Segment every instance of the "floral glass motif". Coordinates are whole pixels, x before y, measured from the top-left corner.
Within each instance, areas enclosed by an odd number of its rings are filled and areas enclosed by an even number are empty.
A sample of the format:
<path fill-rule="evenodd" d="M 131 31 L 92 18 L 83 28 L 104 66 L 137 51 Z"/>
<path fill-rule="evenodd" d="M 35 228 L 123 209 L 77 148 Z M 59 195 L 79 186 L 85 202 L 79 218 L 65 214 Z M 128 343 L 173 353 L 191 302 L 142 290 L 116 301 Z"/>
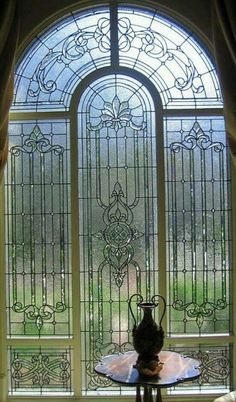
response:
<path fill-rule="evenodd" d="M 129 263 L 134 264 L 134 250 L 131 244 L 131 242 L 144 234 L 139 232 L 130 226 L 133 220 L 133 214 L 131 209 L 123 200 L 125 196 L 119 183 L 117 182 L 114 187 L 111 197 L 113 201 L 104 211 L 103 217 L 104 221 L 107 225 L 106 229 L 98 232 L 93 235 L 107 242 L 103 252 L 104 256 L 104 260 L 100 269 L 108 263 L 110 267 L 114 268 L 113 276 L 118 287 L 122 286 L 124 277 L 127 273 L 122 269 L 125 269 Z"/>
<path fill-rule="evenodd" d="M 17 112 L 11 124 L 10 139 L 11 149 L 5 182 L 8 332 L 9 338 L 17 337 L 17 348 L 12 348 L 9 360 L 10 395 L 34 392 L 41 396 L 50 392 L 80 395 L 126 395 L 130 392 L 95 374 L 94 367 L 103 355 L 122 352 L 132 349 L 132 326 L 126 302 L 133 293 L 140 293 L 148 299 L 154 294 L 164 292 L 168 302 L 167 332 L 174 344 L 176 335 L 187 336 L 202 335 L 199 354 L 203 367 L 203 380 L 212 384 L 211 391 L 230 389 L 230 349 L 226 344 L 226 335 L 231 331 L 230 268 L 231 227 L 230 174 L 222 113 L 222 99 L 215 65 L 195 35 L 147 3 L 148 8 L 110 2 L 103 6 L 92 5 L 65 15 L 36 36 L 17 63 L 15 78 L 15 92 L 11 111 Z M 36 347 L 33 337 L 51 337 L 55 350 Z M 72 296 L 76 314 L 80 317 L 80 329 L 74 338 L 71 312 Z M 207 347 L 207 336 L 217 333 L 217 346 Z M 192 390 L 208 389 L 208 383 L 190 384 Z M 71 288 L 72 275 L 80 285 L 80 293 Z M 68 349 L 61 349 L 62 337 L 67 337 Z M 71 375 L 74 369 L 76 384 L 72 388 Z M 70 139 L 74 144 L 70 151 Z M 72 369 L 71 360 L 76 363 Z"/>
<path fill-rule="evenodd" d="M 81 273 L 82 294 L 84 295 L 83 308 L 89 310 L 90 321 L 87 325 L 90 333 L 86 334 L 86 328 L 82 322 L 82 339 L 89 347 L 85 363 L 85 368 L 89 381 L 89 388 L 93 389 L 99 386 L 104 386 L 101 379 L 93 372 L 94 363 L 104 354 L 129 350 L 132 346 L 131 332 L 128 328 L 127 304 L 120 295 L 125 294 L 125 300 L 132 294 L 142 289 L 147 298 L 154 292 L 158 278 L 157 268 L 154 264 L 157 251 L 155 245 L 157 240 L 156 231 L 157 220 L 155 208 L 157 202 L 155 184 L 156 174 L 154 170 L 156 164 L 155 137 L 151 135 L 155 125 L 152 99 L 146 88 L 133 78 L 120 74 L 99 78 L 87 89 L 81 99 L 81 105 L 87 104 L 87 115 L 78 111 L 80 156 L 79 161 L 80 179 L 80 223 L 83 228 L 84 235 L 80 236 L 81 252 L 81 264 L 84 268 Z M 87 276 L 89 284 L 87 289 L 85 283 Z M 96 287 L 94 287 L 94 277 L 96 277 Z"/>
<path fill-rule="evenodd" d="M 220 107 L 222 103 L 219 89 L 219 85 L 209 69 L 211 63 L 209 58 L 201 52 L 198 44 L 190 34 L 186 40 L 186 34 L 181 28 L 176 26 L 157 13 L 144 13 L 137 9 L 131 9 L 128 7 L 119 7 L 118 19 L 120 64 L 137 70 L 141 72 L 151 80 L 159 91 L 164 107 L 171 108 L 175 107 L 179 108 L 188 107 Z M 206 103 L 206 97 L 209 101 Z"/>
<path fill-rule="evenodd" d="M 105 264 L 108 263 L 116 269 L 113 275 L 118 286 L 122 285 L 125 273 L 121 271 L 131 262 L 134 253 L 131 243 L 134 240 L 143 235 L 134 228 L 129 227 L 133 220 L 132 208 L 124 202 L 125 195 L 119 182 L 116 182 L 111 195 L 112 203 L 105 208 L 103 215 L 104 222 L 107 226 L 104 231 L 100 231 L 94 235 L 106 241 L 106 245 L 104 249 Z M 132 122 L 132 113 L 128 102 L 120 102 L 119 98 L 116 95 L 111 103 L 107 102 L 104 103 L 104 107 L 101 112 L 101 122 L 95 126 L 88 125 L 90 130 L 99 130 L 103 127 L 108 127 L 115 130 L 116 132 L 123 127 L 130 127 L 134 130 L 140 131 L 145 128 L 145 122 L 139 126 Z"/>
<path fill-rule="evenodd" d="M 176 137 L 180 133 L 182 141 L 174 141 L 168 144 L 166 156 L 166 164 L 170 173 L 168 178 L 167 191 L 169 195 L 168 215 L 169 239 L 172 248 L 169 248 L 170 273 L 172 294 L 170 298 L 174 310 L 182 313 L 184 325 L 180 328 L 174 324 L 174 312 L 172 316 L 171 332 L 227 332 L 230 300 L 227 294 L 229 262 L 229 254 L 230 246 L 227 221 L 230 214 L 230 207 L 227 200 L 227 183 L 225 179 L 227 170 L 225 138 L 221 137 L 224 142 L 218 140 L 216 133 L 221 131 L 223 122 L 220 118 L 216 119 L 202 118 L 200 122 L 190 119 L 176 122 Z M 166 124 L 174 127 L 174 120 L 169 119 Z M 177 129 L 182 124 L 185 129 Z M 167 139 L 169 134 L 167 129 Z M 195 329 L 193 323 L 197 325 Z"/>
<path fill-rule="evenodd" d="M 116 182 L 111 195 L 111 203 L 105 207 L 103 214 L 103 219 L 107 226 L 105 230 L 97 232 L 97 233 L 93 235 L 107 242 L 103 252 L 105 260 L 102 264 L 104 265 L 108 264 L 114 268 L 113 276 L 114 276 L 117 286 L 122 286 L 125 273 L 123 270 L 130 263 L 134 264 L 133 258 L 134 252 L 131 242 L 141 236 L 144 235 L 130 226 L 133 220 L 133 215 L 132 208 L 125 203 L 125 196 L 122 188 L 119 182 Z M 104 127 L 108 127 L 115 130 L 116 134 L 121 127 L 130 127 L 131 129 L 139 131 L 145 129 L 145 124 L 144 122 L 139 126 L 132 122 L 132 112 L 127 101 L 120 102 L 118 96 L 116 95 L 111 103 L 107 102 L 104 102 L 104 107 L 101 111 L 101 122 L 95 126 L 88 124 L 88 128 L 94 131 L 99 130 Z"/>
<path fill-rule="evenodd" d="M 24 141 L 22 145 L 15 145 L 10 148 L 11 172 L 10 190 L 12 219 L 11 224 L 11 249 L 10 258 L 12 287 L 12 311 L 21 317 L 22 323 L 25 328 L 26 333 L 33 335 L 41 332 L 45 322 L 50 321 L 54 327 L 56 314 L 64 313 L 68 308 L 66 290 L 67 278 L 66 270 L 65 219 L 64 215 L 67 198 L 64 180 L 64 148 L 60 145 L 52 144 L 47 136 L 43 135 L 37 124 L 28 137 Z M 57 238 L 59 234 L 59 261 L 57 257 L 50 258 L 51 253 L 57 250 Z M 58 231 L 58 235 L 54 235 L 50 245 L 49 236 L 54 227 L 54 231 Z M 19 171 L 23 163 L 24 172 Z M 24 198 L 22 202 L 22 189 L 24 189 Z M 22 285 L 26 294 L 22 295 Z M 23 233 L 23 242 L 19 239 Z M 55 183 L 51 182 L 54 174 Z M 57 296 L 53 296 L 52 292 L 56 292 Z M 35 329 L 31 328 L 33 323 Z M 25 262 L 28 257 L 29 261 Z"/>
<path fill-rule="evenodd" d="M 148 78 L 156 87 L 160 95 L 164 108 L 181 108 L 188 107 L 199 108 L 222 107 L 222 100 L 218 80 L 215 69 L 210 59 L 190 33 L 185 32 L 180 27 L 154 11 L 144 13 L 137 8 L 118 7 L 118 23 L 119 65 L 138 71 Z M 110 25 L 110 16 L 107 9 L 102 7 L 93 12 L 75 13 L 57 23 L 57 28 L 51 27 L 47 33 L 40 35 L 26 52 L 23 62 L 18 64 L 16 74 L 16 84 L 17 92 L 14 98 L 12 109 L 24 110 L 25 108 L 30 110 L 41 109 L 53 109 L 62 110 L 69 109 L 72 94 L 76 86 L 93 71 L 106 66 L 111 66 Z M 31 55 L 25 63 L 27 51 Z"/>
<path fill-rule="evenodd" d="M 139 126 L 135 124 L 132 120 L 132 112 L 127 101 L 120 102 L 119 97 L 118 99 L 117 94 L 111 102 L 104 102 L 104 107 L 101 112 L 101 122 L 97 126 L 93 126 L 89 125 L 90 129 L 94 130 L 98 130 L 105 126 L 105 127 L 109 127 L 113 129 L 117 132 L 120 128 L 125 127 L 130 127 L 134 130 L 140 130 L 146 127 L 144 123 Z"/>
<path fill-rule="evenodd" d="M 17 78 L 15 87 L 18 88 L 13 104 L 20 110 L 23 104 L 26 108 L 31 109 L 37 107 L 52 109 L 56 108 L 63 109 L 68 105 L 68 96 L 85 76 L 96 68 L 110 64 L 110 21 L 108 12 L 105 8 L 101 8 L 100 11 L 84 13 L 75 13 L 63 19 L 60 26 L 50 28 L 47 33 L 36 39 L 30 51 L 34 56 L 27 63 L 19 64 L 16 75 Z M 34 59 L 38 59 L 38 63 L 36 65 Z"/>

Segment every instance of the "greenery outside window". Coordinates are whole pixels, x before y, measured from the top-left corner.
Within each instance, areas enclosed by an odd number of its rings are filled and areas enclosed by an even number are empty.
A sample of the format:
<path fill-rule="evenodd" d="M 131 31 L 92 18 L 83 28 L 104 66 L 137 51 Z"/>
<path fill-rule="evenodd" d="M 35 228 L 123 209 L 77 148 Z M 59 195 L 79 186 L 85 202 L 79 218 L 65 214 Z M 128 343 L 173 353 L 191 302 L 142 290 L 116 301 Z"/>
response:
<path fill-rule="evenodd" d="M 130 5 L 105 5 L 73 11 L 57 20 L 37 36 L 23 52 L 17 63 L 14 100 L 11 111 L 9 156 L 5 179 L 6 285 L 7 322 L 6 329 L 8 352 L 9 396 L 62 397 L 66 400 L 77 397 L 133 395 L 134 389 L 117 386 L 107 379 L 98 376 L 93 369 L 102 356 L 132 349 L 132 319 L 128 310 L 128 300 L 132 294 L 139 292 L 148 300 L 158 292 L 167 299 L 167 313 L 164 321 L 165 347 L 200 359 L 202 364 L 202 375 L 199 380 L 166 391 L 170 401 L 177 395 L 208 394 L 227 391 L 233 386 L 230 371 L 232 364 L 232 281 L 231 174 L 225 133 L 221 94 L 214 62 L 200 40 L 184 26 L 155 9 Z"/>

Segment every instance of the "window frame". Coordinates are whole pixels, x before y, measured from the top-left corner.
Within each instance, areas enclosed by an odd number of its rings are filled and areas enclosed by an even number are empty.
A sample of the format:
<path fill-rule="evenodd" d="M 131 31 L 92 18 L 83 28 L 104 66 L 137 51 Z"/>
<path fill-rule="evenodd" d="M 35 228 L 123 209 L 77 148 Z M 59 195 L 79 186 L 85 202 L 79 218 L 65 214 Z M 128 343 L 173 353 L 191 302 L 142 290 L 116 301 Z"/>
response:
<path fill-rule="evenodd" d="M 78 314 L 80 310 L 78 294 L 79 272 L 77 268 L 79 252 L 78 237 L 73 235 L 73 233 L 78 233 L 78 212 L 75 206 L 77 203 L 77 184 L 76 173 L 77 169 L 72 169 L 71 174 L 71 180 L 74 184 L 71 199 L 72 209 L 75 215 L 72 220 L 72 256 L 72 263 L 74 279 L 72 286 L 72 290 L 74 294 L 73 301 L 73 320 L 74 336 L 72 340 L 56 340 L 57 345 L 68 344 L 73 346 L 75 355 L 79 357 L 80 353 L 79 341 L 80 325 L 78 318 Z M 99 71 L 92 73 L 88 77 L 84 79 L 82 85 L 78 86 L 73 95 L 69 112 L 33 112 L 22 114 L 19 112 L 11 112 L 10 117 L 11 121 L 17 120 L 24 116 L 26 120 L 30 118 L 53 118 L 65 117 L 70 119 L 71 133 L 77 134 L 77 116 L 76 112 L 79 101 L 79 93 L 83 94 L 83 90 L 94 78 L 109 72 L 119 71 L 127 74 L 131 71 L 124 67 L 118 67 L 118 49 L 114 46 L 113 51 L 114 53 L 111 57 L 113 61 L 111 67 L 105 67 Z M 235 344 L 235 335 L 221 337 L 217 336 L 208 338 L 203 336 L 196 341 L 203 345 L 206 340 L 211 344 L 217 344 L 220 338 L 222 343 Z M 166 255 L 165 248 L 160 246 L 158 254 L 160 267 L 164 267 L 160 272 L 160 278 L 165 289 L 167 288 L 166 277 L 166 273 L 163 262 L 166 260 Z M 0 363 L 0 373 L 6 371 L 7 364 L 6 351 L 8 345 L 13 345 L 17 344 L 17 340 L 6 340 L 3 335 L 3 356 Z M 171 346 L 176 343 L 191 345 L 197 338 L 192 336 L 186 337 L 176 337 L 168 338 L 168 344 Z M 188 116 L 193 114 L 194 110 L 164 110 L 162 107 L 163 117 L 175 115 Z M 72 134 L 71 138 L 72 160 L 72 165 L 77 166 L 77 136 Z M 160 197 L 159 206 L 159 215 L 160 223 L 165 228 L 164 210 L 165 212 L 164 197 Z M 222 110 L 212 109 L 196 109 L 196 114 L 202 113 L 202 116 L 207 115 L 217 115 L 222 114 Z M 54 345 L 55 339 L 51 339 L 34 339 L 33 343 L 36 345 Z M 111 6 L 111 31 L 116 32 L 112 28 L 117 24 L 117 16 L 115 12 L 115 4 Z M 3 386 L 3 397 L 7 400 L 14 400 L 15 402 L 28 399 L 33 400 L 33 398 L 28 396 L 18 397 L 7 397 Z M 164 182 L 164 152 L 157 158 L 161 162 L 162 168 L 159 176 L 159 180 Z M 235 238 L 236 228 L 235 219 L 236 213 L 234 204 L 232 201 L 233 242 Z M 235 181 L 235 170 L 232 165 L 232 200 L 236 198 Z M 157 119 L 156 124 L 157 129 L 162 135 L 159 136 L 160 141 L 163 141 L 163 128 L 161 120 Z M 76 377 L 74 384 L 75 395 L 80 395 L 80 380 Z M 7 331 L 3 313 L 0 317 L 1 329 L 2 327 L 1 336 Z M 1 257 L 2 267 L 5 263 L 4 256 L 4 246 L 2 241 L 1 246 Z M 0 202 L 0 211 L 4 213 L 4 207 L 3 192 L 2 190 Z M 79 358 L 74 360 L 74 372 L 79 372 Z M 4 238 L 4 222 L 2 218 L 0 222 L 1 238 Z M 59 397 L 47 397 L 41 396 L 39 400 L 45 400 L 56 401 Z M 0 295 L 1 301 L 1 306 L 5 306 L 5 294 L 3 290 Z M 148 85 L 146 80 L 141 73 L 135 72 L 134 77 L 138 76 Z M 236 289 L 235 280 L 233 280 L 234 307 L 236 303 L 235 293 Z M 86 397 L 78 396 L 79 400 L 93 400 L 93 397 Z M 0 278 L 4 284 L 5 280 L 5 274 L 0 270 Z M 165 233 L 163 230 L 160 243 L 164 242 L 165 237 Z M 178 398 L 170 394 L 168 400 L 177 400 Z M 74 397 L 64 397 L 65 401 L 75 400 Z M 234 264 L 236 253 L 234 250 L 232 260 Z M 236 384 L 236 374 L 233 374 L 234 378 L 233 383 Z M 166 322 L 167 318 L 165 316 L 163 326 L 166 327 Z M 234 333 L 236 333 L 236 325 L 233 321 L 234 329 Z M 212 399 L 213 394 L 205 397 Z M 121 399 L 114 397 L 115 402 Z M 161 152 L 161 147 L 157 146 L 159 152 Z M 202 396 L 201 400 L 209 400 Z M 235 266 L 234 266 L 233 277 L 235 276 Z M 235 347 L 234 348 L 234 358 L 236 356 Z M 22 342 L 28 343 L 27 339 Z M 151 94 L 155 92 L 152 90 Z"/>

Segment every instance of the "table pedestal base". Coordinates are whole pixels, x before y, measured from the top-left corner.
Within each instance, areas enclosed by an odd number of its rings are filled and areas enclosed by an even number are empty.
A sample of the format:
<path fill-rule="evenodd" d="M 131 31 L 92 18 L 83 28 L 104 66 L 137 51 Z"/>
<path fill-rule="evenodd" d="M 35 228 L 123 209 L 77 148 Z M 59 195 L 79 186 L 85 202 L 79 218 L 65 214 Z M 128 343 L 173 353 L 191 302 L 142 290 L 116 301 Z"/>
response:
<path fill-rule="evenodd" d="M 141 386 L 137 386 L 136 389 L 136 401 L 134 402 L 154 402 L 153 389 L 155 389 L 151 386 L 144 386 L 143 389 L 144 387 L 143 400 L 142 397 L 140 387 Z M 155 402 L 162 402 L 161 392 L 160 388 L 156 388 L 157 391 L 156 396 Z"/>

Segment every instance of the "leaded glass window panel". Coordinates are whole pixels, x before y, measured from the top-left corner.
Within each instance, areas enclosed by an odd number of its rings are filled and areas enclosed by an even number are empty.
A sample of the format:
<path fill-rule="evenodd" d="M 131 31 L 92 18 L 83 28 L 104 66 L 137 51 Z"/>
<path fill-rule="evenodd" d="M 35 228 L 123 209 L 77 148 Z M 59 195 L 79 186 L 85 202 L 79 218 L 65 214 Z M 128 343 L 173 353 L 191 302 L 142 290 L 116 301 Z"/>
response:
<path fill-rule="evenodd" d="M 72 330 L 71 323 L 70 268 L 70 230 L 69 207 L 70 195 L 68 171 L 69 167 L 68 150 L 69 152 L 68 123 L 64 121 L 44 122 L 37 123 L 28 121 L 24 122 L 12 123 L 10 127 L 10 153 L 7 174 L 6 199 L 7 203 L 6 219 L 7 237 L 8 283 L 8 336 L 46 336 L 61 335 L 68 336 Z"/>
<path fill-rule="evenodd" d="M 60 395 L 70 395 L 72 392 L 72 365 L 71 363 L 72 357 L 70 348 L 34 348 L 15 348 L 11 347 L 9 350 L 9 356 L 11 363 L 11 380 L 10 393 L 14 395 L 19 395 L 38 396 L 47 394 L 50 395 L 60 392 Z"/>
<path fill-rule="evenodd" d="M 118 14 L 119 46 L 119 57 L 120 65 L 139 71 L 150 79 L 156 87 L 161 97 L 164 108 L 178 108 L 221 107 L 222 103 L 218 80 L 215 73 L 215 69 L 209 58 L 191 34 L 185 31 L 170 20 L 166 19 L 154 11 L 149 12 L 139 9 L 127 7 L 120 7 Z"/>
<path fill-rule="evenodd" d="M 132 332 L 133 322 L 128 310 L 128 298 L 138 291 L 147 299 L 160 292 L 167 300 L 167 312 L 163 321 L 166 336 L 165 347 L 194 356 L 202 361 L 204 374 L 200 382 L 172 389 L 170 395 L 228 391 L 233 382 L 231 376 L 232 308 L 231 204 L 230 173 L 220 90 L 214 63 L 194 34 L 160 12 L 147 6 L 123 5 L 113 2 L 99 7 L 93 2 L 83 2 L 81 8 L 66 14 L 37 35 L 19 59 L 16 70 L 15 91 L 10 129 L 10 149 L 5 181 L 5 210 L 7 285 L 7 342 L 8 349 L 9 395 L 51 395 L 55 394 L 73 398 L 86 396 L 130 395 L 134 390 L 119 386 L 94 374 L 94 366 L 102 355 L 125 351 L 132 348 Z M 135 313 L 139 322 L 141 314 L 137 307 Z"/>
<path fill-rule="evenodd" d="M 141 72 L 153 82 L 160 94 L 164 107 L 169 108 L 200 107 L 222 107 L 222 102 L 218 80 L 212 62 L 191 34 L 185 31 L 174 23 L 153 11 L 146 12 L 135 8 L 120 7 L 118 15 L 119 55 L 119 64 Z M 50 110 L 68 109 L 72 94 L 75 88 L 88 74 L 97 69 L 111 65 L 110 40 L 110 19 L 108 10 L 103 8 L 92 11 L 81 13 L 73 13 L 57 23 L 57 28 L 52 27 L 36 39 L 19 63 L 16 72 L 15 95 L 12 109 L 25 111 L 29 110 L 52 109 Z"/>
<path fill-rule="evenodd" d="M 28 58 L 24 54 L 16 72 L 15 93 L 12 110 L 16 109 L 24 111 L 45 109 L 49 110 L 62 109 L 68 109 L 74 89 L 83 78 L 94 70 L 110 64 L 110 30 L 109 13 L 107 9 L 103 8 L 97 9 L 82 13 L 72 13 L 68 16 L 37 37 L 27 50 Z"/>
<path fill-rule="evenodd" d="M 157 190 L 155 121 L 154 106 L 151 96 L 140 82 L 128 76 L 118 74 L 104 77 L 93 82 L 85 92 L 80 101 L 78 113 L 79 182 L 80 258 L 82 326 L 83 371 L 91 378 L 86 380 L 88 389 L 101 385 L 101 379 L 94 374 L 92 369 L 96 360 L 105 354 L 124 351 L 132 348 L 131 339 L 131 330 L 127 305 L 127 300 L 133 293 L 140 292 L 148 298 L 156 293 L 158 288 L 157 237 Z"/>
<path fill-rule="evenodd" d="M 168 393 L 172 395 L 180 395 L 183 393 L 193 395 L 206 394 L 212 392 L 216 393 L 218 389 L 220 393 L 227 393 L 230 387 L 232 360 L 232 347 L 227 345 L 215 346 L 208 344 L 204 345 L 198 344 L 200 345 L 195 344 L 190 346 L 181 346 L 177 344 L 176 346 L 169 346 L 170 350 L 171 350 L 196 359 L 201 362 L 201 376 L 196 380 L 193 383 L 187 382 L 171 388 Z"/>
<path fill-rule="evenodd" d="M 165 122 L 166 184 L 166 209 L 168 240 L 168 256 L 170 291 L 170 333 L 180 334 L 201 333 L 199 334 L 230 333 L 230 310 L 231 300 L 229 296 L 231 238 L 229 225 L 231 214 L 229 178 L 224 127 L 224 121 L 222 117 L 202 117 L 197 119 L 191 117 L 187 118 L 168 118 Z"/>

